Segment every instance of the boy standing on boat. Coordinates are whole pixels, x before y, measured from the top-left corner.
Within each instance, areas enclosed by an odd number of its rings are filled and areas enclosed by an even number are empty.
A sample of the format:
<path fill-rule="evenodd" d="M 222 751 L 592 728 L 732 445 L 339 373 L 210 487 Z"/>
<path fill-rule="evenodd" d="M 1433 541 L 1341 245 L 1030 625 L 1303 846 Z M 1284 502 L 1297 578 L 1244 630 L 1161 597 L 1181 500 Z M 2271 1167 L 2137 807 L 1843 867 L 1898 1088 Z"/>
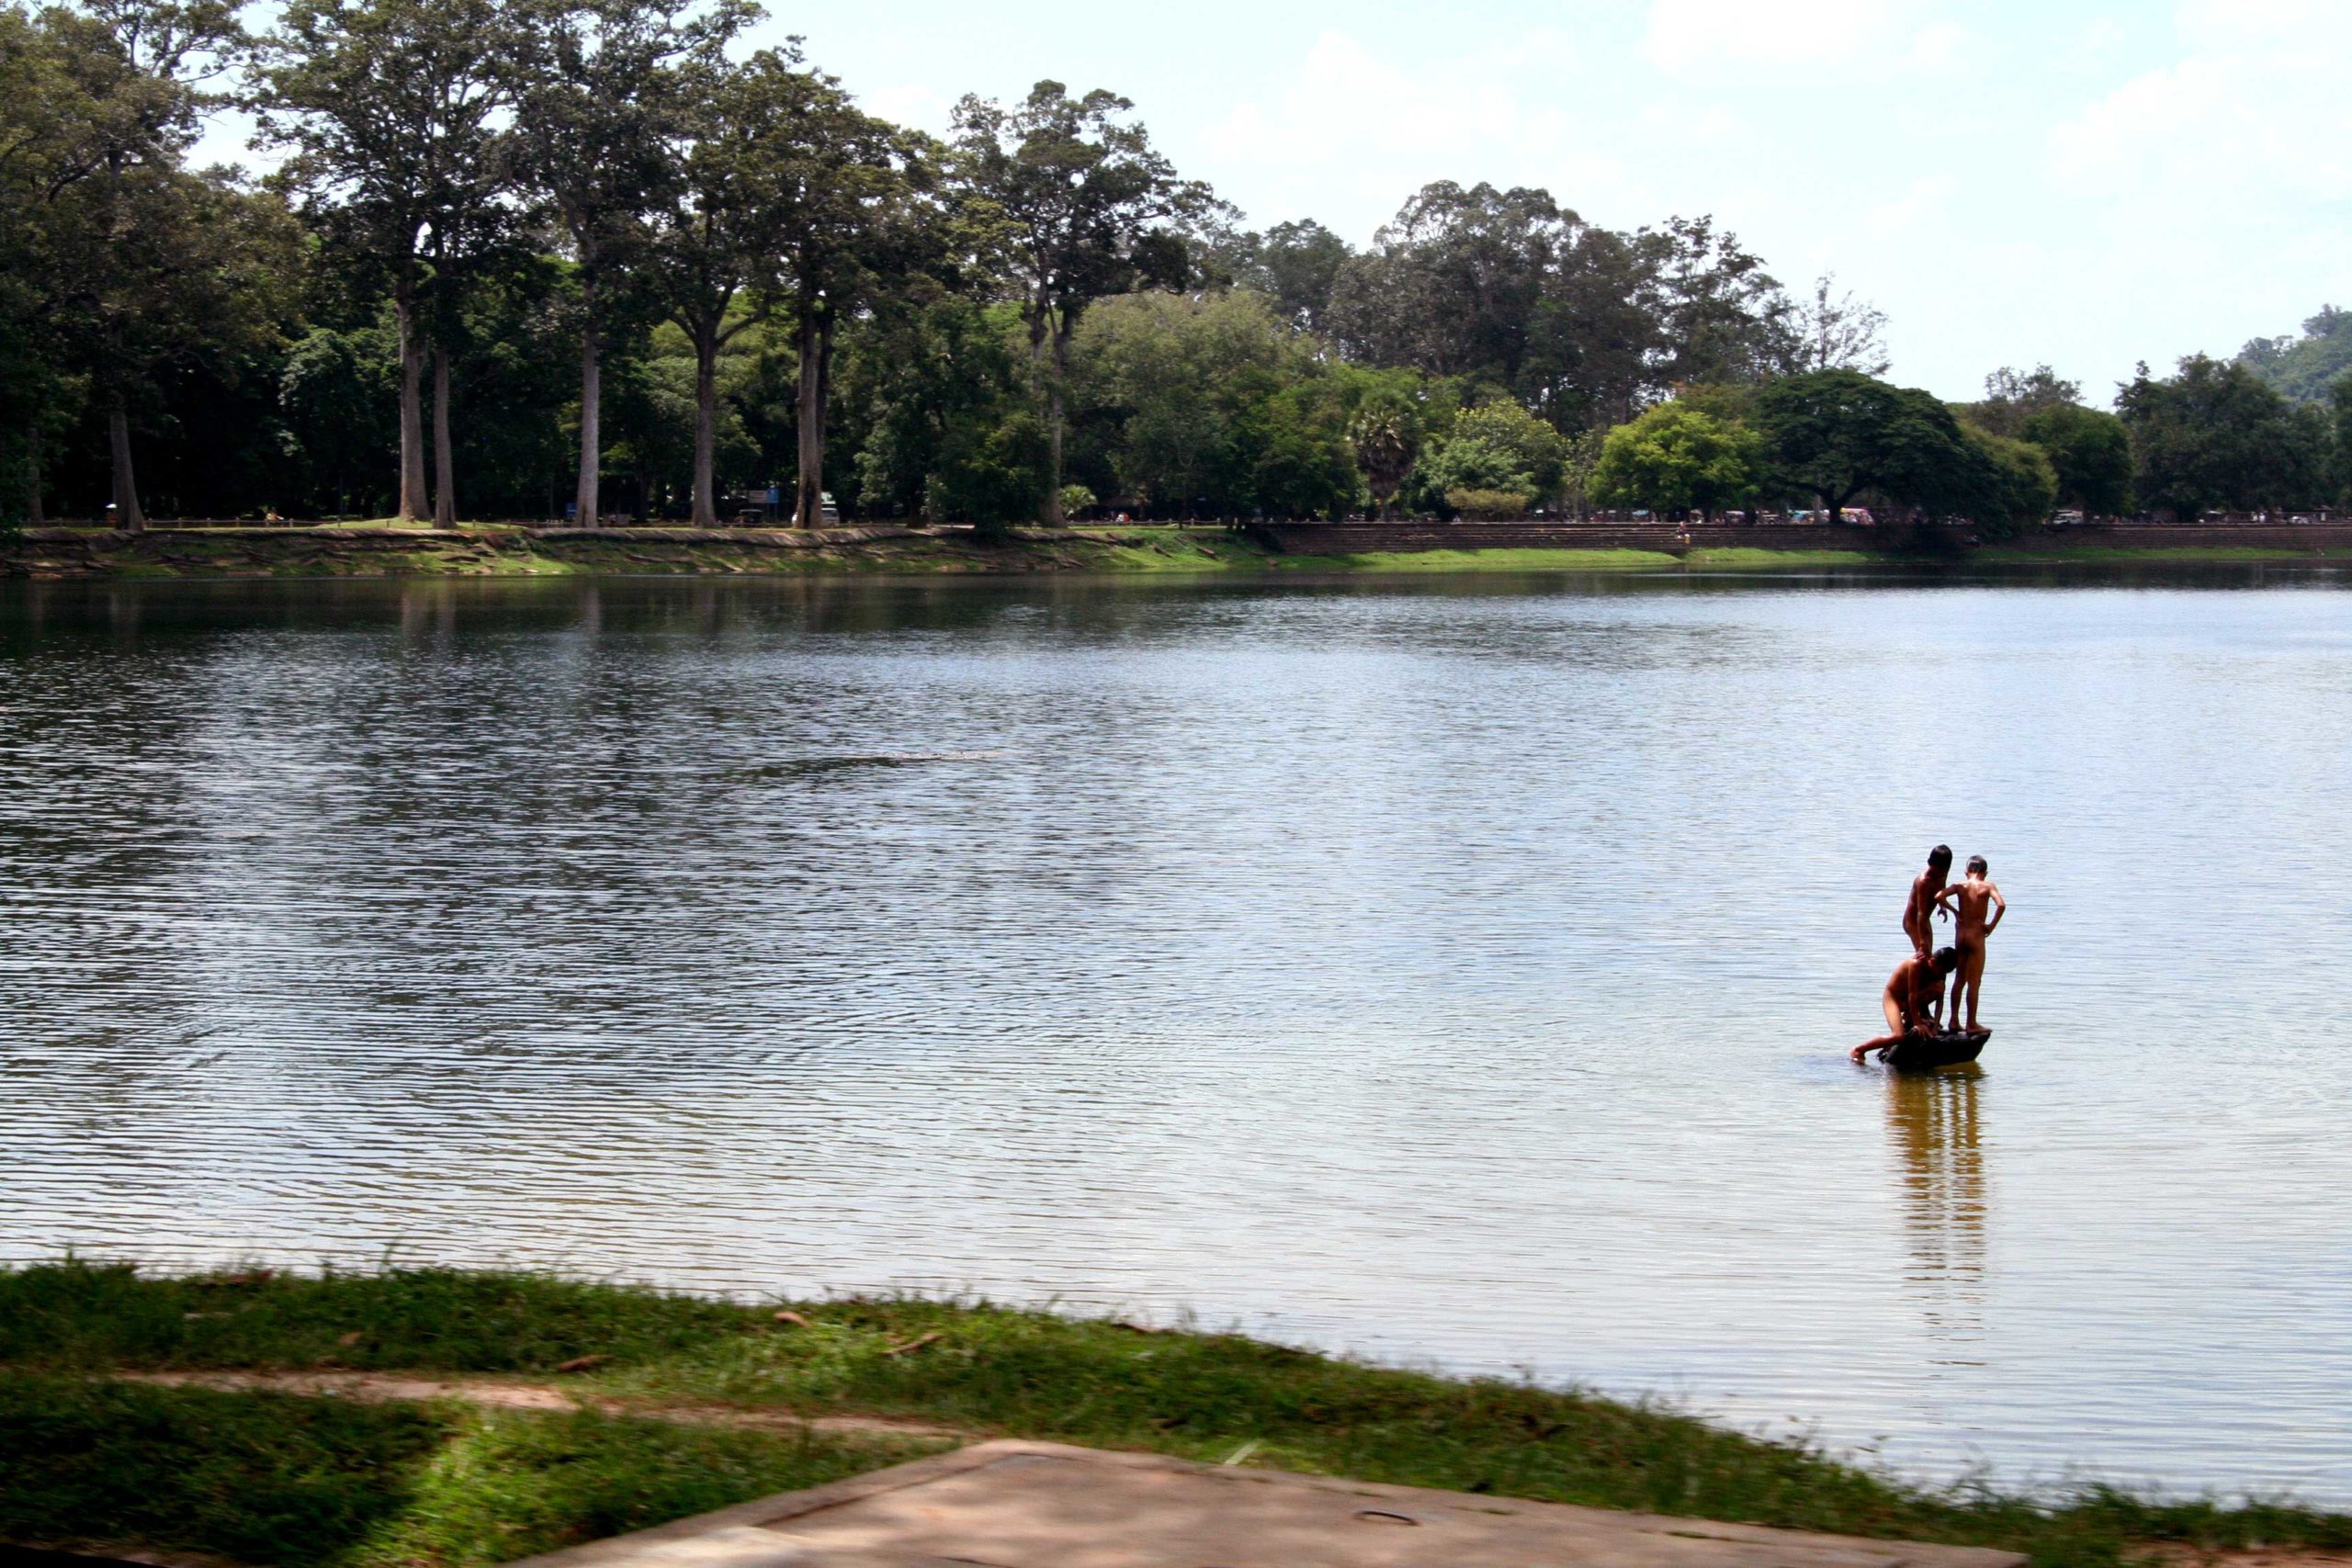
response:
<path fill-rule="evenodd" d="M 1978 855 L 1969 858 L 1964 883 L 1942 889 L 1936 897 L 1939 913 L 1948 905 L 1956 909 L 1956 944 L 1959 969 L 1951 991 L 1952 1021 L 1958 1025 L 1962 995 L 1966 992 L 1966 1030 L 1977 1030 L 1977 1008 L 1988 938 L 2006 913 L 2006 902 L 1997 886 L 1990 883 L 1986 858 Z"/>
<path fill-rule="evenodd" d="M 1903 919 L 1903 929 L 1911 941 L 1915 953 L 1923 959 L 1928 956 L 1932 949 L 1931 915 L 1947 886 L 1952 852 L 1948 845 L 1939 844 L 1929 853 L 1927 867 L 1913 882 Z"/>
<path fill-rule="evenodd" d="M 1958 954 L 1949 946 L 1932 954 L 1914 953 L 1896 966 L 1883 993 L 1883 1008 L 1890 1032 L 1853 1048 L 1849 1055 L 1859 1063 L 1872 1050 L 1885 1051 L 1915 1034 L 1935 1033 L 1944 994 L 1944 977 L 1958 966 Z"/>

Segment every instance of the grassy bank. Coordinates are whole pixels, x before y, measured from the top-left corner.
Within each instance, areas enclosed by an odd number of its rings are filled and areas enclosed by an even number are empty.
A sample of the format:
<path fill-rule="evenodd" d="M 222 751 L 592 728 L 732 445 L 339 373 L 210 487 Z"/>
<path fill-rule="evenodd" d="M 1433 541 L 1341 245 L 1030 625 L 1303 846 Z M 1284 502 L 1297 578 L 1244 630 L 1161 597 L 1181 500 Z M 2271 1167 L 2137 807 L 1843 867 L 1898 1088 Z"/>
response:
<path fill-rule="evenodd" d="M 963 532 L 921 533 L 901 528 L 842 529 L 799 536 L 646 527 L 595 535 L 539 533 L 511 525 L 479 525 L 450 532 L 379 524 L 266 530 L 171 530 L 133 536 L 61 529 L 0 547 L 0 575 L 122 578 L 314 577 L 826 574 L 1227 573 L 1398 573 L 1779 570 L 1861 566 L 1912 558 L 1846 548 L 1705 547 L 1676 552 L 1647 548 L 1494 547 L 1287 555 L 1259 537 L 1216 528 L 1148 525 L 1088 526 L 1068 531 L 1021 530 L 1006 539 L 978 540 Z M 1945 564 L 2009 564 L 2264 561 L 2310 558 L 2314 552 L 2271 547 L 2086 545 L 2039 541 L 1975 550 Z"/>
<path fill-rule="evenodd" d="M 2163 1546 L 2352 1545 L 2352 1518 L 2285 1508 L 2154 1504 L 2103 1491 L 2047 1504 L 1975 1490 L 1921 1492 L 1792 1443 L 1759 1440 L 1658 1409 L 1502 1382 L 1456 1381 L 1365 1366 L 1229 1336 L 1147 1331 L 1114 1323 L 918 1301 L 804 1303 L 796 1322 L 762 1308 L 530 1276 L 405 1271 L 359 1277 L 145 1279 L 126 1269 L 62 1265 L 0 1273 L 0 1538 L 210 1551 L 277 1566 L 485 1563 L 891 1462 L 918 1450 L 909 1438 L 812 1435 L 716 1423 L 714 1412 L 902 1416 L 982 1435 L 1031 1437 L 1510 1495 L 1871 1535 L 2015 1547 L 2052 1568 L 2121 1563 Z M 556 1383 L 594 1406 L 578 1413 L 487 1412 L 449 1402 L 402 1404 L 127 1383 L 107 1373 L 322 1368 L 526 1379 Z"/>

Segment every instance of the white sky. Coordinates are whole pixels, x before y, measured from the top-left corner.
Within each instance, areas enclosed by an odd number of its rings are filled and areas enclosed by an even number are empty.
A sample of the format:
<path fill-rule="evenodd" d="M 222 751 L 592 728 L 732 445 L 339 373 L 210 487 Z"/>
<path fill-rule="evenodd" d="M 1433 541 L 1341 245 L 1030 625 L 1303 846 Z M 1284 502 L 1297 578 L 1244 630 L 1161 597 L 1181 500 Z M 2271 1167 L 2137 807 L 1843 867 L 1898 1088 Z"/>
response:
<path fill-rule="evenodd" d="M 2352 0 L 1363 0 L 1345 6 L 1204 0 L 1152 7 L 1039 0 L 872 0 L 805 11 L 774 0 L 763 39 L 792 33 L 873 110 L 939 132 L 962 92 L 1016 97 L 1041 76 L 1125 94 L 1182 174 L 1206 179 L 1255 226 L 1313 216 L 1361 244 L 1411 191 L 1431 178 L 1543 186 L 1589 220 L 1620 227 L 1713 211 L 1795 288 L 1825 268 L 1888 312 L 1895 378 L 1952 398 L 1973 397 L 1993 367 L 2046 361 L 2103 402 L 2142 357 L 2161 367 L 2192 350 L 2231 354 L 2248 337 L 2290 332 L 2323 303 L 2352 301 Z"/>

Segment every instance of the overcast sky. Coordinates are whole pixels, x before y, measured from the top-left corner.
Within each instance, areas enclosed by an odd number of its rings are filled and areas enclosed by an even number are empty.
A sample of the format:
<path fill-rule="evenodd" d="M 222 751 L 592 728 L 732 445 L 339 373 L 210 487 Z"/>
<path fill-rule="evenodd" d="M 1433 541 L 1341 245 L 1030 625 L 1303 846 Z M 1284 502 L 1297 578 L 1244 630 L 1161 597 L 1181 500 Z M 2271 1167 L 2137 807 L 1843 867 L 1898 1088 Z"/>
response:
<path fill-rule="evenodd" d="M 1216 0 L 1148 6 L 1036 0 L 868 0 L 808 8 L 774 0 L 763 35 L 803 34 L 811 62 L 841 77 L 870 109 L 939 132 L 961 93 L 1015 97 L 1041 76 L 1123 93 L 1183 174 L 1206 179 L 1256 227 L 1312 216 L 1361 245 L 1412 189 L 1434 178 L 1543 186 L 1589 221 L 1627 229 L 1676 213 L 1716 213 L 1793 288 L 1826 268 L 1889 313 L 1894 378 L 1953 399 L 1975 395 L 1991 368 L 2047 361 L 2102 403 L 2141 358 L 2162 367 L 2192 350 L 2232 354 L 2250 336 L 2289 333 L 2324 302 L 2352 303 L 2352 0 L 1467 0 L 1305 5 Z"/>

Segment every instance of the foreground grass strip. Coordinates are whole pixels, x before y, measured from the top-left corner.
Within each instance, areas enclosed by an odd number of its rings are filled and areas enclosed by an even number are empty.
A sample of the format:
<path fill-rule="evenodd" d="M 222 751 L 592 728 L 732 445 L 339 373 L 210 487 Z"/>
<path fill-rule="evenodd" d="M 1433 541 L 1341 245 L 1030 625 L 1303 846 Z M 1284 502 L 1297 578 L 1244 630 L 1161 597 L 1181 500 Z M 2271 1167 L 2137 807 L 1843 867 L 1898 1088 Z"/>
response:
<path fill-rule="evenodd" d="M 2043 1568 L 2098 1568 L 2146 1554 L 2157 1545 L 2352 1547 L 2352 1518 L 2281 1506 L 2168 1505 L 2096 1489 L 2054 1503 L 1970 1488 L 1935 1493 L 1907 1486 L 1794 1442 L 1760 1440 L 1661 1409 L 1497 1381 L 1458 1381 L 1365 1366 L 1230 1336 L 1148 1332 L 1114 1323 L 922 1301 L 806 1303 L 793 1314 L 537 1277 L 412 1270 L 361 1277 L 145 1280 L 126 1269 L 69 1265 L 0 1273 L 0 1360 L 55 1374 L 124 1370 L 317 1367 L 557 1375 L 565 1389 L 645 1411 L 698 1405 L 757 1411 L 896 1416 L 979 1432 L 1138 1449 L 1381 1481 L 1828 1531 L 2007 1547 L 2030 1552 Z M 529 1511 L 445 1436 L 428 1465 L 402 1469 L 403 1497 L 442 1499 L 391 1516 L 472 1520 L 410 1552 L 416 1562 L 456 1562 Z M 683 1502 L 668 1492 L 650 1512 L 605 1503 L 638 1469 L 616 1460 L 616 1480 L 573 1460 L 585 1486 L 549 1505 L 570 1529 L 624 1529 Z M 586 1373 L 556 1372 L 588 1357 L 602 1358 Z"/>
<path fill-rule="evenodd" d="M 485 1412 L 453 1404 L 372 1405 L 340 1399 L 150 1386 L 37 1374 L 0 1374 L 0 1540 L 72 1546 L 200 1551 L 278 1568 L 379 1568 L 492 1564 L 903 1461 L 941 1445 L 829 1439 L 813 1434 L 697 1427 L 585 1412 L 549 1415 Z"/>

